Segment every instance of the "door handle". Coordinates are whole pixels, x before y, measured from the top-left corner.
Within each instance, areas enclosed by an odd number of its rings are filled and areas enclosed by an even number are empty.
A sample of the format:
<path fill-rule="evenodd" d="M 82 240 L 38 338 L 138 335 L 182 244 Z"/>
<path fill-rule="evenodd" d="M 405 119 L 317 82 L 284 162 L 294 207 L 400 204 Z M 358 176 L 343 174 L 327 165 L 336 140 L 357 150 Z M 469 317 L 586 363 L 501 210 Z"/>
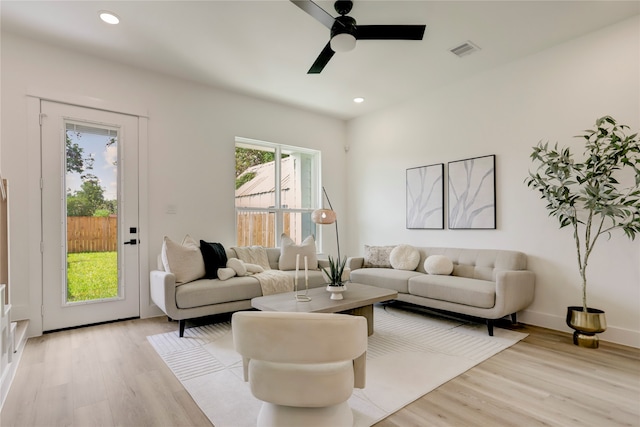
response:
<path fill-rule="evenodd" d="M 131 239 L 128 241 L 123 243 L 126 245 L 136 245 L 140 242 L 136 239 Z"/>

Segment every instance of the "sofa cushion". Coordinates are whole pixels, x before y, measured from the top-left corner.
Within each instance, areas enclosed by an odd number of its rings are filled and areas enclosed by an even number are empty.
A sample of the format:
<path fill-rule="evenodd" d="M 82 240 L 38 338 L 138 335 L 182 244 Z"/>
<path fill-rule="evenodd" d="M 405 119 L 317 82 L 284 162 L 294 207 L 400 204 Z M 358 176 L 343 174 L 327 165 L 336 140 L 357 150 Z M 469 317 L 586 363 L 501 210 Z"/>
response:
<path fill-rule="evenodd" d="M 425 274 L 414 271 L 398 270 L 387 268 L 365 268 L 352 270 L 350 274 L 351 281 L 357 283 L 362 283 L 368 285 L 394 290 L 400 293 L 408 293 L 408 279 L 415 276 L 421 276 Z"/>
<path fill-rule="evenodd" d="M 429 274 L 436 275 L 450 275 L 453 271 L 454 267 L 452 261 L 444 255 L 432 255 L 427 258 L 424 263 L 424 267 L 425 271 Z"/>
<path fill-rule="evenodd" d="M 417 296 L 482 308 L 492 308 L 495 304 L 495 282 L 489 281 L 455 276 L 435 275 L 423 275 L 411 277 L 408 281 L 408 293 Z"/>
<path fill-rule="evenodd" d="M 308 236 L 300 245 L 296 245 L 294 241 L 286 234 L 282 234 L 281 239 L 281 251 L 279 261 L 279 269 L 283 271 L 292 270 L 296 270 L 296 259 L 297 255 L 300 255 L 299 266 L 300 270 L 304 270 L 304 257 L 307 257 L 308 270 L 318 270 L 318 265 L 315 242 L 313 236 Z"/>
<path fill-rule="evenodd" d="M 246 276 L 242 277 L 233 277 L 227 280 L 223 281 L 215 279 L 202 279 L 187 283 L 176 288 L 176 304 L 178 308 L 183 309 L 192 308 L 235 301 L 248 300 L 262 295 L 260 284 L 257 279 L 251 276 Z"/>
<path fill-rule="evenodd" d="M 389 258 L 391 266 L 395 269 L 404 270 L 415 270 L 419 263 L 420 259 L 420 254 L 417 248 L 410 245 L 402 244 L 391 250 Z"/>
<path fill-rule="evenodd" d="M 279 268 L 279 259 L 281 250 L 278 246 L 274 248 L 266 248 L 267 255 L 270 268 L 273 269 L 278 270 Z"/>
<path fill-rule="evenodd" d="M 218 278 L 217 272 L 219 268 L 225 267 L 227 260 L 226 252 L 222 244 L 218 243 L 207 242 L 203 240 L 200 240 L 200 251 L 201 251 L 205 267 L 205 278 L 210 279 Z"/>
<path fill-rule="evenodd" d="M 176 287 L 176 304 L 178 308 L 183 309 L 192 308 L 223 303 L 236 301 L 249 300 L 256 297 L 262 296 L 262 290 L 258 279 L 253 276 L 246 276 L 240 277 L 234 276 L 226 280 L 212 279 L 201 279 Z M 309 279 L 309 288 L 323 287 L 327 284 L 320 270 L 309 271 L 308 277 Z M 299 276 L 299 290 L 305 289 L 304 276 Z M 294 277 L 295 271 L 287 271 L 286 274 Z"/>
<path fill-rule="evenodd" d="M 363 268 L 391 268 L 390 258 L 390 254 L 395 247 L 395 245 L 391 246 L 374 246 L 364 245 L 364 259 Z"/>
<path fill-rule="evenodd" d="M 198 243 L 188 235 L 186 235 L 181 245 L 173 241 L 168 237 L 164 235 L 161 255 L 165 271 L 169 272 L 175 275 L 176 279 L 176 284 L 181 284 L 197 280 L 205 275 L 205 267 L 203 259 Z"/>

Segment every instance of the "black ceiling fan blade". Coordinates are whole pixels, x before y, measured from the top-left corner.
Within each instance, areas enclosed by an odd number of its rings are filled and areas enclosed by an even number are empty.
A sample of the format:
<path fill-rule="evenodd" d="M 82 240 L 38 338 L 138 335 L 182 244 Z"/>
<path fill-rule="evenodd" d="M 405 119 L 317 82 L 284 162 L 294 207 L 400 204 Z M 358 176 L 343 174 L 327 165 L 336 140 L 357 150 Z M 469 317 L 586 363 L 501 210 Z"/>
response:
<path fill-rule="evenodd" d="M 320 22 L 328 28 L 331 29 L 334 23 L 335 18 L 311 0 L 289 0 L 305 12 Z"/>
<path fill-rule="evenodd" d="M 422 40 L 423 38 L 426 27 L 425 25 L 357 25 L 357 40 Z"/>
<path fill-rule="evenodd" d="M 307 73 L 308 74 L 318 74 L 322 71 L 329 61 L 333 56 L 335 52 L 331 48 L 328 42 Z"/>

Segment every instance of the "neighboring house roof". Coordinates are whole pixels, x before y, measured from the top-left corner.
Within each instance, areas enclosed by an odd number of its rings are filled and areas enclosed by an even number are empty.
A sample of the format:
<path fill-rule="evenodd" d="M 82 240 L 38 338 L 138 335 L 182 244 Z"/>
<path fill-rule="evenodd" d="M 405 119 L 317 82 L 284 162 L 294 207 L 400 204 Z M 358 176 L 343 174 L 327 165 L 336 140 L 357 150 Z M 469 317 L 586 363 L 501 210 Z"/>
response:
<path fill-rule="evenodd" d="M 265 208 L 273 206 L 275 198 L 275 163 L 274 161 L 247 168 L 238 178 L 249 173 L 255 173 L 255 177 L 245 183 L 235 191 L 236 206 L 247 207 L 260 207 Z M 293 156 L 285 157 L 281 162 L 281 176 L 282 202 L 283 206 L 292 205 L 286 201 L 288 194 L 292 192 L 295 181 L 290 178 L 294 171 L 295 159 Z"/>

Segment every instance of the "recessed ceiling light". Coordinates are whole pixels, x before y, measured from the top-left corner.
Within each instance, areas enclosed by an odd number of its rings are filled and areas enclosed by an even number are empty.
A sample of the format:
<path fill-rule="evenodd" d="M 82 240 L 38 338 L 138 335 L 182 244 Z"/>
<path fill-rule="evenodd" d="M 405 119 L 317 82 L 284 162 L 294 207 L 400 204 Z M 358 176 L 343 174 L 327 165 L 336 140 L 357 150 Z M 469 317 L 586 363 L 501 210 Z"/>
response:
<path fill-rule="evenodd" d="M 120 21 L 118 16 L 111 12 L 107 11 L 100 11 L 99 14 L 100 19 L 106 23 L 113 25 L 118 24 Z"/>
<path fill-rule="evenodd" d="M 360 103 L 364 102 L 364 98 L 362 97 L 357 97 L 352 100 L 356 103 Z"/>

